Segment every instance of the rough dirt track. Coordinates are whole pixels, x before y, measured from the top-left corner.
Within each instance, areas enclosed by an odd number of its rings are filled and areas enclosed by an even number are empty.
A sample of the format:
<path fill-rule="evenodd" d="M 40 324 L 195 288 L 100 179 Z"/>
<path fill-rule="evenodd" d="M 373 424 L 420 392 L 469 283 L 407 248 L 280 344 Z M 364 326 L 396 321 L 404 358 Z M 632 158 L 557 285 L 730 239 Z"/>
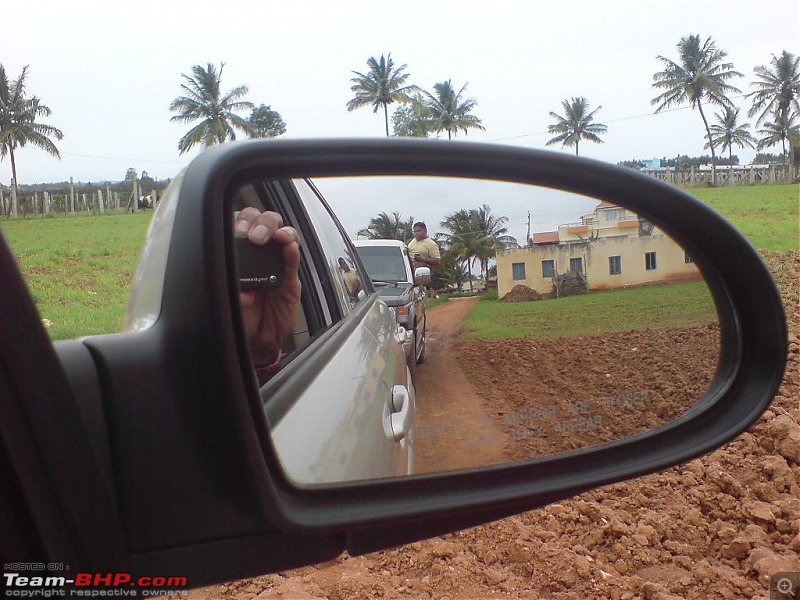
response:
<path fill-rule="evenodd" d="M 480 527 L 361 557 L 342 557 L 329 563 L 193 591 L 191 598 L 326 598 L 330 599 L 371 598 L 484 598 L 657 600 L 770 598 L 769 577 L 779 571 L 800 571 L 800 406 L 798 278 L 800 274 L 800 252 L 765 255 L 783 294 L 790 328 L 789 364 L 779 393 L 771 408 L 748 432 L 711 454 L 663 472 L 588 492 L 563 502 Z M 558 386 L 582 381 L 587 397 L 597 397 L 596 388 L 609 378 L 613 390 L 633 374 L 629 371 L 609 372 L 607 365 L 591 365 L 590 339 L 580 361 L 572 361 L 582 376 L 558 379 L 546 364 L 535 377 L 550 377 L 554 395 L 532 396 L 514 360 L 492 361 L 501 352 L 517 353 L 524 361 L 531 344 L 462 343 L 447 332 L 446 320 L 436 321 L 469 305 L 451 301 L 431 314 L 429 359 L 418 371 L 421 422 L 430 423 L 442 418 L 447 407 L 428 403 L 423 386 L 452 386 L 451 378 L 463 377 L 464 389 L 474 388 L 439 426 L 423 425 L 418 447 L 418 466 L 428 469 L 464 464 L 440 442 L 460 435 L 463 442 L 479 439 L 489 458 L 509 459 L 607 440 L 659 421 L 608 419 L 608 412 L 592 413 L 598 406 L 586 404 L 591 425 L 578 432 L 592 437 L 566 436 L 554 424 L 561 421 L 563 406 L 551 409 L 560 418 L 545 420 L 528 412 L 531 400 L 541 404 L 559 396 Z M 687 352 L 713 342 L 716 331 L 699 328 L 663 340 L 657 332 L 641 332 L 634 337 L 610 339 L 603 343 L 618 344 L 615 352 L 638 352 L 634 364 L 640 365 L 642 349 L 649 355 L 669 342 L 687 344 L 674 350 L 673 371 L 650 387 L 659 391 L 650 419 L 669 419 L 681 406 L 681 389 L 696 398 L 710 367 L 704 352 Z M 526 415 L 523 425 L 549 437 L 548 446 L 538 447 L 533 435 L 520 440 L 520 419 L 509 419 L 507 415 Z M 545 350 L 554 361 L 567 360 L 567 353 L 554 356 L 558 345 L 534 344 L 539 357 Z M 490 387 L 495 394 L 490 404 L 478 391 Z M 634 359 L 621 355 L 620 370 Z M 688 371 L 681 367 L 683 359 L 694 366 Z"/>

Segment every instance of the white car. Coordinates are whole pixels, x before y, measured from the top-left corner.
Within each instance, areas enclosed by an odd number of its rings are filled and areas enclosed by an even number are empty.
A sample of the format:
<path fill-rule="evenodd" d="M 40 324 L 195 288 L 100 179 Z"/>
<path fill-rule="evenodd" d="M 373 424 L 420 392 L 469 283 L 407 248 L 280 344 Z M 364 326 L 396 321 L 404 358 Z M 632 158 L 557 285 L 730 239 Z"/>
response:
<path fill-rule="evenodd" d="M 431 280 L 430 268 L 426 267 L 412 268 L 409 254 L 405 243 L 397 240 L 376 239 L 372 240 L 354 240 L 354 244 L 374 286 L 380 297 L 394 312 L 398 323 L 406 332 L 404 347 L 412 371 L 416 364 L 424 363 L 426 352 L 426 314 L 425 307 L 426 291 L 425 287 Z"/>

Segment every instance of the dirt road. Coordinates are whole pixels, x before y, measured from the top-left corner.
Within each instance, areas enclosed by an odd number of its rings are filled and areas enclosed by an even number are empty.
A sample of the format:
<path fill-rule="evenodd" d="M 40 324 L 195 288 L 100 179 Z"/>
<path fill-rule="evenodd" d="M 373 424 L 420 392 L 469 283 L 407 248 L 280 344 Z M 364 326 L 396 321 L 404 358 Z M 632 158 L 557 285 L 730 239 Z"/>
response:
<path fill-rule="evenodd" d="M 477 302 L 477 298 L 461 298 L 451 300 L 429 311 L 427 329 L 428 344 L 426 363 L 417 366 L 415 385 L 417 393 L 417 427 L 415 447 L 415 470 L 420 473 L 473 467 L 504 462 L 504 449 L 508 443 L 507 434 L 497 425 L 493 411 L 479 395 L 463 371 L 455 351 L 461 322 Z"/>
<path fill-rule="evenodd" d="M 777 399 L 754 427 L 733 442 L 708 455 L 666 471 L 585 493 L 566 501 L 480 527 L 360 557 L 342 557 L 325 564 L 194 591 L 191 598 L 262 599 L 313 599 L 429 598 L 457 600 L 472 598 L 523 598 L 531 600 L 586 600 L 769 599 L 769 576 L 782 571 L 800 571 L 800 405 L 800 307 L 800 252 L 765 255 L 783 294 L 790 329 L 789 364 Z M 478 438 L 496 459 L 523 457 L 554 449 L 517 443 L 509 446 L 509 419 L 536 386 L 509 356 L 516 355 L 531 363 L 525 353 L 535 349 L 541 369 L 532 375 L 537 382 L 546 378 L 554 395 L 542 394 L 536 402 L 565 395 L 561 386 L 586 386 L 580 394 L 591 394 L 609 378 L 613 389 L 647 365 L 640 356 L 665 350 L 676 359 L 662 381 L 648 382 L 658 409 L 650 418 L 668 419 L 680 407 L 681 389 L 695 396 L 709 365 L 702 349 L 716 333 L 694 329 L 666 339 L 653 332 L 642 332 L 635 338 L 574 339 L 566 349 L 557 343 L 457 343 L 447 322 L 455 323 L 469 303 L 451 301 L 431 312 L 429 360 L 418 371 L 419 407 L 422 428 L 417 466 L 433 469 L 463 464 L 466 457 L 454 455 L 455 443 L 475 443 L 474 426 L 488 427 L 486 416 L 494 414 L 490 435 Z M 648 421 L 623 419 L 605 412 L 596 427 L 585 431 L 595 437 L 550 437 L 584 445 L 605 440 L 619 421 L 625 421 L 615 435 L 626 435 Z M 599 345 L 621 355 L 617 372 L 591 361 Z M 448 403 L 453 379 L 460 386 L 457 405 Z M 492 387 L 493 397 L 465 391 L 472 387 L 480 392 Z M 538 427 L 546 435 L 556 434 L 556 426 Z M 504 360 L 491 362 L 503 352 Z"/>

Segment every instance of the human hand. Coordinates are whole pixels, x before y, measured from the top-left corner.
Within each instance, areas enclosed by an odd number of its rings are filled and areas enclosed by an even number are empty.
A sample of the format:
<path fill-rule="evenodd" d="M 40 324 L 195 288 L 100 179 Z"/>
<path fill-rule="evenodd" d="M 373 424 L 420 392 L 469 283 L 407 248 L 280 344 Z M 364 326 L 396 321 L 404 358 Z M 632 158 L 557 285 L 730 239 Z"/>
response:
<path fill-rule="evenodd" d="M 284 225 L 281 215 L 271 211 L 260 212 L 257 208 L 249 207 L 242 210 L 237 217 L 235 224 L 236 234 L 246 234 L 251 243 L 263 245 L 272 240 L 281 245 L 284 269 L 281 286 L 274 288 L 247 291 L 239 293 L 245 328 L 255 366 L 262 366 L 271 364 L 278 358 L 281 346 L 285 338 L 292 332 L 298 315 L 300 304 L 301 285 L 298 275 L 300 261 L 299 236 L 295 229 Z"/>

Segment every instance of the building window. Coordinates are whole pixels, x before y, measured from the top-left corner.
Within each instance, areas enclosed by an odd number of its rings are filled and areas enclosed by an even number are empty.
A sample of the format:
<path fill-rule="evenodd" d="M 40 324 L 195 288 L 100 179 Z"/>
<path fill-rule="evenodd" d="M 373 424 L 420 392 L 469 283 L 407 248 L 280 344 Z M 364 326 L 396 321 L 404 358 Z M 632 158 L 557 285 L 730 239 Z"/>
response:
<path fill-rule="evenodd" d="M 621 256 L 609 256 L 609 275 L 617 275 L 621 274 Z"/>
<path fill-rule="evenodd" d="M 525 280 L 526 278 L 525 267 L 525 263 L 512 263 L 512 276 L 513 280 Z"/>
<path fill-rule="evenodd" d="M 685 264 L 693 264 L 693 262 L 694 262 L 692 258 L 688 253 L 684 253 L 684 260 Z"/>
<path fill-rule="evenodd" d="M 611 209 L 605 211 L 605 219 L 608 223 L 608 221 L 618 221 L 621 217 L 619 209 Z"/>
<path fill-rule="evenodd" d="M 645 262 L 646 270 L 655 270 L 657 267 L 656 252 L 649 252 L 645 254 Z"/>
<path fill-rule="evenodd" d="M 570 258 L 570 271 L 576 273 L 583 274 L 582 258 Z"/>
<path fill-rule="evenodd" d="M 555 274 L 555 267 L 554 260 L 542 260 L 542 278 L 552 278 Z"/>

